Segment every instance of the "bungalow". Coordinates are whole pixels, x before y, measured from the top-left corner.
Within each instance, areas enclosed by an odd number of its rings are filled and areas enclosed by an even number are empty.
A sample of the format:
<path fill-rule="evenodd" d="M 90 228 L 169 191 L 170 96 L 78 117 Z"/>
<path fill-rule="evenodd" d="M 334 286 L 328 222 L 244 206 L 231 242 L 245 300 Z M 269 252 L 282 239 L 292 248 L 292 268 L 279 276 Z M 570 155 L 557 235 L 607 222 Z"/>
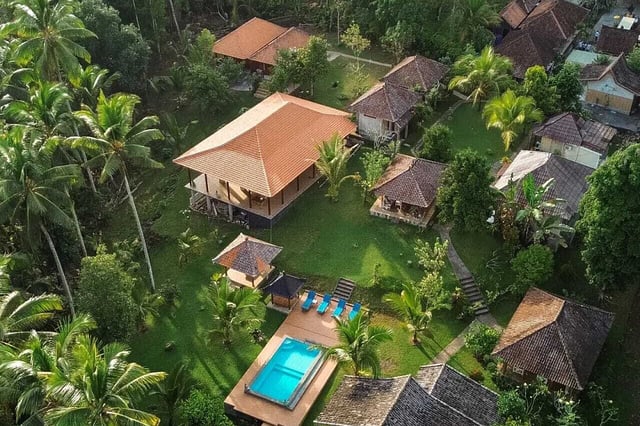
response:
<path fill-rule="evenodd" d="M 566 159 L 560 156 L 545 152 L 521 150 L 506 169 L 498 171 L 498 177 L 493 186 L 500 191 L 506 190 L 512 182 L 516 184 L 530 173 L 538 186 L 554 177 L 555 183 L 546 194 L 546 199 L 560 198 L 566 201 L 557 205 L 553 213 L 559 216 L 563 221 L 568 223 L 573 221 L 577 215 L 580 201 L 589 186 L 585 178 L 593 172 L 593 168 Z M 517 199 L 524 204 L 525 201 L 523 194 L 519 190 Z"/>
<path fill-rule="evenodd" d="M 439 83 L 449 70 L 445 65 L 422 56 L 417 55 L 406 58 L 393 68 L 382 78 L 382 82 L 377 84 L 351 104 L 349 109 L 356 114 L 359 134 L 371 140 L 376 140 L 380 137 L 393 132 L 400 136 L 403 131 L 406 138 L 408 130 L 408 124 L 413 115 L 413 109 L 423 98 L 423 94 L 439 84 Z"/>
<path fill-rule="evenodd" d="M 598 105 L 629 115 L 637 108 L 640 97 L 640 76 L 629 69 L 623 53 L 607 65 L 593 64 L 587 65 L 582 69 L 580 79 L 586 85 L 585 96 L 585 101 L 589 103 Z"/>
<path fill-rule="evenodd" d="M 537 288 L 530 288 L 502 334 L 493 354 L 501 359 L 503 371 L 520 381 L 532 381 L 537 375 L 546 378 L 552 389 L 564 389 L 572 393 L 583 390 L 587 383 L 592 369 L 604 344 L 614 319 L 614 314 L 551 294 Z"/>
<path fill-rule="evenodd" d="M 534 5 L 531 1 L 515 0 L 510 3 L 502 10 L 501 15 L 509 24 L 512 28 L 496 48 L 496 52 L 512 59 L 514 69 L 513 71 L 516 78 L 523 79 L 526 71 L 531 66 L 540 65 L 550 70 L 557 55 L 564 55 L 574 40 L 578 26 L 587 16 L 589 10 L 565 0 L 545 0 L 539 1 Z"/>
<path fill-rule="evenodd" d="M 393 425 L 416 426 L 489 426 L 498 423 L 500 419 L 497 412 L 498 395 L 487 388 L 463 375 L 446 364 L 434 364 L 422 367 L 415 378 L 407 375 L 393 378 L 376 379 L 363 377 L 345 376 L 342 382 L 314 423 L 323 426 L 382 426 Z"/>
<path fill-rule="evenodd" d="M 244 61 L 247 68 L 253 71 L 259 70 L 268 74 L 276 63 L 277 51 L 283 49 L 293 49 L 305 47 L 310 37 L 307 33 L 295 27 L 285 28 L 260 18 L 254 17 L 217 41 L 213 48 L 214 54 L 232 58 L 239 61 Z"/>
<path fill-rule="evenodd" d="M 446 164 L 399 154 L 398 154 L 374 187 L 373 191 L 377 198 L 370 210 L 371 215 L 382 217 L 392 220 L 408 223 L 422 227 L 426 227 L 431 219 L 435 211 L 435 202 L 442 174 L 446 168 Z"/>
<path fill-rule="evenodd" d="M 192 193 L 191 208 L 215 215 L 227 215 L 231 221 L 239 221 L 251 227 L 268 227 L 279 219 L 288 206 L 320 177 L 314 166 L 319 157 L 317 147 L 335 134 L 343 138 L 355 133 L 356 127 L 346 112 L 281 93 L 276 92 L 175 159 L 174 163 L 189 169 L 189 182 L 186 186 Z M 198 172 L 197 178 L 193 179 L 191 171 Z"/>
<path fill-rule="evenodd" d="M 564 158 L 596 169 L 606 156 L 611 141 L 617 132 L 614 128 L 592 120 L 586 120 L 573 113 L 566 112 L 555 115 L 543 123 L 534 127 L 533 134 L 537 140 L 535 149 L 556 154 Z"/>
<path fill-rule="evenodd" d="M 636 29 L 632 29 L 616 28 L 603 25 L 600 32 L 596 45 L 596 50 L 602 53 L 618 56 L 623 53 L 626 54 L 630 53 L 638 43 L 640 35 L 640 31 Z"/>

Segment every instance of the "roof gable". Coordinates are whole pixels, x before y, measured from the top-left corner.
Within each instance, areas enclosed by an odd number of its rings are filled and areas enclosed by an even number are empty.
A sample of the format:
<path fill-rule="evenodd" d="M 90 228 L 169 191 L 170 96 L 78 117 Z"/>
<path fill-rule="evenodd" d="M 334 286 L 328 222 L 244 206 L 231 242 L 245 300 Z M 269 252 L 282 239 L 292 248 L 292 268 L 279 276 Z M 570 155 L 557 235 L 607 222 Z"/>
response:
<path fill-rule="evenodd" d="M 539 375 L 557 383 L 579 390 L 583 389 L 605 341 L 614 318 L 614 314 L 586 305 L 577 303 L 551 294 L 536 288 L 531 288 L 525 296 L 502 335 L 493 353 L 505 360 L 508 364 Z"/>
<path fill-rule="evenodd" d="M 409 89 L 413 89 L 418 87 L 423 91 L 428 91 L 437 84 L 445 76 L 448 71 L 448 67 L 441 63 L 419 55 L 407 57 L 399 63 L 382 78 L 383 81 Z"/>
<path fill-rule="evenodd" d="M 618 55 L 622 53 L 627 54 L 631 52 L 637 43 L 640 33 L 637 29 L 627 30 L 620 28 L 616 28 L 603 25 L 600 31 L 600 35 L 596 44 L 596 50 L 609 54 Z"/>
<path fill-rule="evenodd" d="M 295 27 L 291 27 L 250 56 L 250 60 L 270 65 L 275 65 L 276 63 L 278 50 L 289 49 L 302 48 L 306 46 L 310 36 L 305 32 Z"/>
<path fill-rule="evenodd" d="M 373 189 L 376 196 L 380 196 L 384 195 L 394 200 L 413 205 L 423 207 L 429 207 L 435 200 L 439 186 L 442 174 L 446 168 L 445 164 L 423 159 L 416 158 L 408 156 L 402 154 L 398 154 L 378 181 Z"/>
<path fill-rule="evenodd" d="M 586 120 L 572 113 L 565 112 L 556 115 L 550 118 L 545 122 L 534 127 L 533 131 L 534 135 L 541 137 L 545 137 L 555 141 L 585 147 L 603 154 L 607 152 L 609 143 L 617 132 L 614 128 L 592 120 Z"/>
<path fill-rule="evenodd" d="M 257 52 L 277 37 L 287 31 L 287 29 L 278 25 L 260 18 L 254 17 L 217 41 L 213 48 L 214 53 L 242 60 L 248 59 Z"/>
<path fill-rule="evenodd" d="M 629 69 L 624 54 L 621 53 L 617 58 L 607 65 L 591 64 L 585 66 L 581 71 L 580 79 L 583 81 L 598 81 L 602 79 L 607 75 L 611 75 L 617 84 L 633 93 L 637 96 L 640 96 L 640 76 Z"/>
<path fill-rule="evenodd" d="M 418 103 L 421 98 L 420 94 L 396 85 L 381 82 L 377 84 L 351 104 L 349 108 L 352 111 L 399 124 L 401 127 L 409 121 L 412 108 Z"/>
<path fill-rule="evenodd" d="M 316 147 L 336 133 L 343 138 L 355 131 L 356 125 L 350 120 L 348 113 L 309 101 L 280 93 L 275 93 L 220 129 L 174 160 L 175 163 L 235 184 L 264 196 L 273 196 L 279 192 L 312 164 L 319 156 Z"/>
<path fill-rule="evenodd" d="M 538 4 L 540 0 L 513 0 L 506 5 L 499 13 L 502 18 L 513 28 L 517 28 L 525 19 L 528 15 Z"/>

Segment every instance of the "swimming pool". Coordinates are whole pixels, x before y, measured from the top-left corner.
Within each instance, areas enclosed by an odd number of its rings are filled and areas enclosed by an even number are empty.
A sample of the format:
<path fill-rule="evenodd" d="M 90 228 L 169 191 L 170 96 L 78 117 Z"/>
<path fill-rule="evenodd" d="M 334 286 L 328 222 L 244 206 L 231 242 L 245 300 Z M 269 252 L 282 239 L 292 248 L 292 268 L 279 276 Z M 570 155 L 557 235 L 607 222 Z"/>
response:
<path fill-rule="evenodd" d="M 322 355 L 320 349 L 312 349 L 312 344 L 288 337 L 286 337 L 268 362 L 263 366 L 250 385 L 245 391 L 291 409 L 295 406 L 322 363 Z"/>

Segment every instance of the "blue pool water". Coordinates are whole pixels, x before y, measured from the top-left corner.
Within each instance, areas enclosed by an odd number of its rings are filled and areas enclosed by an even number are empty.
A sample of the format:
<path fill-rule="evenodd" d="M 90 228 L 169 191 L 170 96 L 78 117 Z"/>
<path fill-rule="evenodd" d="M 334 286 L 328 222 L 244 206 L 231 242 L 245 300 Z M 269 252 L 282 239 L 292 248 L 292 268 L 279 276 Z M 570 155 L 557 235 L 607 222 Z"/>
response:
<path fill-rule="evenodd" d="M 292 409 L 295 405 L 315 373 L 322 357 L 320 349 L 311 349 L 311 344 L 287 337 L 283 341 L 266 365 L 262 368 L 246 391 Z"/>

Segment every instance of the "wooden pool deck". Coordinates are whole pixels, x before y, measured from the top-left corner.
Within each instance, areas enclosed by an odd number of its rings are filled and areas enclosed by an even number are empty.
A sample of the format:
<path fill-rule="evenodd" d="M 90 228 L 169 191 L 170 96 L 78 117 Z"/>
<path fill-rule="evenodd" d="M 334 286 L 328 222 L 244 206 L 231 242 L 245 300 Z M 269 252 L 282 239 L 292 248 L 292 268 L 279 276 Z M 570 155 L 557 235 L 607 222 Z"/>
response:
<path fill-rule="evenodd" d="M 290 313 L 230 393 L 225 400 L 225 407 L 228 412 L 250 417 L 261 421 L 265 424 L 280 426 L 297 426 L 301 424 L 334 371 L 337 365 L 334 360 L 326 360 L 319 369 L 295 407 L 291 410 L 251 394 L 244 392 L 245 385 L 249 385 L 263 366 L 268 362 L 286 336 L 302 340 L 306 340 L 326 346 L 334 346 L 339 342 L 335 329 L 335 322 L 330 315 L 337 304 L 334 300 L 328 311 L 323 315 L 318 314 L 315 309 L 321 301 L 321 294 L 316 299 L 316 303 L 310 311 L 302 312 L 300 308 L 301 303 L 297 303 L 292 309 Z M 303 302 L 306 298 L 306 293 L 299 299 Z"/>

